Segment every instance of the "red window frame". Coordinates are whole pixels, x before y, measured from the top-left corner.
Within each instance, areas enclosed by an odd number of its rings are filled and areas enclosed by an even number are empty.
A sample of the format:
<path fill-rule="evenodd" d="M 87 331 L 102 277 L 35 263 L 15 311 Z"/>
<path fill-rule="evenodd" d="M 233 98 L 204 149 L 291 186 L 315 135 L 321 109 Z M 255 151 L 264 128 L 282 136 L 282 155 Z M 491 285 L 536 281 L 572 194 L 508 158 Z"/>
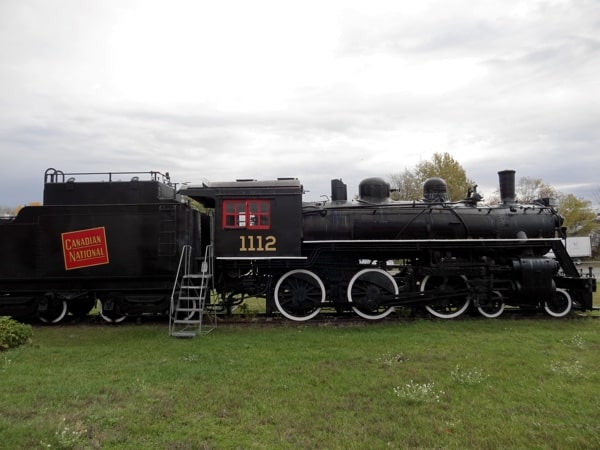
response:
<path fill-rule="evenodd" d="M 270 229 L 271 221 L 271 201 L 263 199 L 223 199 L 222 216 L 222 227 L 225 229 Z"/>

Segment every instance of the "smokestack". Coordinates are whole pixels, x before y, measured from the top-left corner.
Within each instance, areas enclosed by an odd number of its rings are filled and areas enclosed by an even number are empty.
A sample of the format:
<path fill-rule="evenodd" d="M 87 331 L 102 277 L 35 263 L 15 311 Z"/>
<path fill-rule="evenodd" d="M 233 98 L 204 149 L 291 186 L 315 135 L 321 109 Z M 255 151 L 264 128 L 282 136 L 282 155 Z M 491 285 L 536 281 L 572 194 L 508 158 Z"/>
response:
<path fill-rule="evenodd" d="M 331 190 L 332 196 L 331 201 L 347 201 L 347 187 L 345 183 L 340 179 L 331 179 Z"/>
<path fill-rule="evenodd" d="M 515 188 L 515 170 L 504 170 L 499 172 L 498 173 L 499 179 L 500 195 L 500 199 L 502 204 L 514 204 L 516 199 Z"/>

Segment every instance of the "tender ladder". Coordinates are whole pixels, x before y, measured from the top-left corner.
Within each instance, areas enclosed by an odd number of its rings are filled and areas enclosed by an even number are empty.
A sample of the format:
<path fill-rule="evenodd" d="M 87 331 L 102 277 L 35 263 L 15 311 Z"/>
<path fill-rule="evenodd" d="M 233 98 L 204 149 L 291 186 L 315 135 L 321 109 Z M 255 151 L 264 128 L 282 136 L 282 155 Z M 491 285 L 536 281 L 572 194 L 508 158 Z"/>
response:
<path fill-rule="evenodd" d="M 172 292 L 171 298 L 169 332 L 170 336 L 190 338 L 212 331 L 216 325 L 216 312 L 211 315 L 207 314 L 208 326 L 204 323 L 207 300 L 211 292 L 212 280 L 212 246 L 207 246 L 201 265 L 200 273 L 191 273 L 191 261 L 192 247 L 188 245 L 183 247 L 177 275 Z"/>

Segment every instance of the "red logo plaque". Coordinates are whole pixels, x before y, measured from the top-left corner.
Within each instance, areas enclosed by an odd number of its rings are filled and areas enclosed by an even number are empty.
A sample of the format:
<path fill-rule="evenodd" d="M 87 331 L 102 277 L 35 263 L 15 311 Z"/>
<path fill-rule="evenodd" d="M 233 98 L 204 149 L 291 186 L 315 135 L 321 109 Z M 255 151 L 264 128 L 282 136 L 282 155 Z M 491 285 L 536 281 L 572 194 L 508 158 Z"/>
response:
<path fill-rule="evenodd" d="M 62 233 L 62 243 L 65 266 L 66 270 L 76 269 L 81 268 L 105 264 L 109 264 L 105 231 L 105 227 L 98 227 L 84 230 Z"/>

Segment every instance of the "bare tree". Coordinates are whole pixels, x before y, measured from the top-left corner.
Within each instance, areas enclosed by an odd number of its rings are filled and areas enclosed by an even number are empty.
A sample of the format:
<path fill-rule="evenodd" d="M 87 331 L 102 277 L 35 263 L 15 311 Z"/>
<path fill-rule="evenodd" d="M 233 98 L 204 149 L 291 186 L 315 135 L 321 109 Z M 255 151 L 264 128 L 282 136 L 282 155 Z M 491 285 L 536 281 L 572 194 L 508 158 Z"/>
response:
<path fill-rule="evenodd" d="M 600 205 L 600 186 L 598 186 L 593 192 L 592 194 L 593 198 L 596 203 L 596 204 Z"/>
<path fill-rule="evenodd" d="M 551 186 L 543 182 L 541 178 L 521 177 L 518 182 L 515 188 L 518 202 L 526 204 L 531 204 L 534 200 L 542 198 L 557 198 L 558 192 Z"/>
<path fill-rule="evenodd" d="M 391 197 L 395 200 L 418 200 L 423 197 L 422 186 L 422 182 L 415 173 L 405 168 L 404 172 L 390 175 L 390 184 L 394 190 Z"/>

